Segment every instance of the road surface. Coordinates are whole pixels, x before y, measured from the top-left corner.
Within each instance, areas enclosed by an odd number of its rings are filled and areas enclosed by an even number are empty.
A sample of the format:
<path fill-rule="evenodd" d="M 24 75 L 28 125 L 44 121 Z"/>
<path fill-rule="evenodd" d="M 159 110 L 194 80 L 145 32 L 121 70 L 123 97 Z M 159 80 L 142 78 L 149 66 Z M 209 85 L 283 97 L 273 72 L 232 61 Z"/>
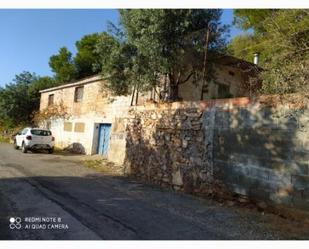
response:
<path fill-rule="evenodd" d="M 104 175 L 82 165 L 77 156 L 53 155 L 42 153 L 31 153 L 24 154 L 13 149 L 12 145 L 0 143 L 0 239 L 27 239 L 92 240 L 152 240 L 193 240 L 198 239 L 202 240 L 249 239 L 270 239 L 309 238 L 308 232 L 301 228 L 302 224 L 286 220 L 271 214 L 265 214 L 243 208 L 223 206 L 214 201 L 174 192 L 143 184 L 128 178 Z"/>

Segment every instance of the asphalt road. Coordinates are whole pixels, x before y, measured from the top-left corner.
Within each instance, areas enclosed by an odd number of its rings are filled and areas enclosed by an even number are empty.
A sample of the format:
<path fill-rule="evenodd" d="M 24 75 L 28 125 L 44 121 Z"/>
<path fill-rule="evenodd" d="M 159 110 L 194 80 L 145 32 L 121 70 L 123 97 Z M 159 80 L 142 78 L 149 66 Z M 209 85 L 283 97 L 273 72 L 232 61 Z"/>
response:
<path fill-rule="evenodd" d="M 265 214 L 243 208 L 222 206 L 216 202 L 166 190 L 143 184 L 128 178 L 108 176 L 83 166 L 75 156 L 52 155 L 41 153 L 34 154 L 30 153 L 24 154 L 13 149 L 12 145 L 0 143 L 0 239 L 27 239 L 90 240 L 99 240 L 103 239 L 112 240 L 152 240 L 191 240 L 198 239 L 202 240 L 249 239 L 274 239 L 309 238 L 308 231 L 303 231 L 299 223 L 285 220 L 272 214 Z"/>

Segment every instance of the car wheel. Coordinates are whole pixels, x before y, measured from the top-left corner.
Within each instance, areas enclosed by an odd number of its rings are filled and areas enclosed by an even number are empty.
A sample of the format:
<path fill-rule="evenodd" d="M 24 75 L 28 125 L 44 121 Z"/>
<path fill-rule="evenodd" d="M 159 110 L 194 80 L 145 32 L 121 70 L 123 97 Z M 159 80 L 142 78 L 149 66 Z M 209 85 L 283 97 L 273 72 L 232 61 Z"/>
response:
<path fill-rule="evenodd" d="M 25 143 L 23 143 L 22 146 L 22 153 L 27 153 L 27 149 L 25 145 Z"/>
<path fill-rule="evenodd" d="M 14 149 L 18 150 L 19 148 L 20 147 L 16 144 L 16 140 L 14 140 Z"/>
<path fill-rule="evenodd" d="M 52 154 L 54 151 L 54 149 L 49 149 L 48 152 L 50 154 Z"/>

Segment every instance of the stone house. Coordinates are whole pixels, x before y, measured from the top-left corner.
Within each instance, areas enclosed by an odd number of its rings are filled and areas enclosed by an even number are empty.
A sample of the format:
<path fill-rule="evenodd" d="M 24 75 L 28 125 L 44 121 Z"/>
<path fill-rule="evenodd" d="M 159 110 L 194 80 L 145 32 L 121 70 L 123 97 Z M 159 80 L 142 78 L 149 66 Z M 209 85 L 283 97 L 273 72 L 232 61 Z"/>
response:
<path fill-rule="evenodd" d="M 99 76 L 94 76 L 76 82 L 47 89 L 41 91 L 40 111 L 43 111 L 53 105 L 57 105 L 61 104 L 65 107 L 68 114 L 68 119 L 60 118 L 48 120 L 45 124 L 52 132 L 55 137 L 55 145 L 60 148 L 68 148 L 80 153 L 91 154 L 101 154 L 109 157 L 110 161 L 122 162 L 125 148 L 125 123 L 124 119 L 129 111 L 131 96 L 112 96 L 104 87 L 104 80 Z"/>
<path fill-rule="evenodd" d="M 257 64 L 253 63 L 227 55 L 216 56 L 213 62 L 213 72 L 211 77 L 212 79 L 203 86 L 202 76 L 192 77 L 186 82 L 179 85 L 179 96 L 180 100 L 189 101 L 195 101 L 211 99 L 231 98 L 248 96 L 252 96 L 261 85 L 261 81 L 259 78 L 259 73 L 263 70 Z M 156 92 L 160 92 L 165 87 L 160 86 Z M 157 95 L 155 99 L 156 101 L 159 97 Z M 203 96 L 201 99 L 201 94 L 203 91 Z"/>
<path fill-rule="evenodd" d="M 54 118 L 46 121 L 44 125 L 51 130 L 56 139 L 56 146 L 60 148 L 67 148 L 80 153 L 91 154 L 101 154 L 108 157 L 108 159 L 117 163 L 122 163 L 124 159 L 126 150 L 126 121 L 130 109 L 131 99 L 131 95 L 123 96 L 113 96 L 104 86 L 105 80 L 97 75 L 76 82 L 47 89 L 41 91 L 40 111 L 47 110 L 50 106 L 60 105 L 64 106 L 68 115 L 66 118 Z M 225 57 L 218 61 L 216 69 L 217 74 L 217 78 L 216 82 L 210 82 L 208 91 L 204 95 L 204 99 L 221 97 L 242 96 L 248 96 L 248 91 L 240 86 L 251 76 L 255 76 L 258 68 L 253 64 L 249 63 L 230 57 Z M 183 101 L 193 101 L 200 100 L 201 92 L 201 84 L 190 81 L 180 86 L 179 93 Z M 138 105 L 146 105 L 150 97 L 156 101 L 160 100 L 157 95 L 156 97 L 150 93 L 140 94 L 139 98 Z M 231 92 L 228 96 L 226 92 Z"/>

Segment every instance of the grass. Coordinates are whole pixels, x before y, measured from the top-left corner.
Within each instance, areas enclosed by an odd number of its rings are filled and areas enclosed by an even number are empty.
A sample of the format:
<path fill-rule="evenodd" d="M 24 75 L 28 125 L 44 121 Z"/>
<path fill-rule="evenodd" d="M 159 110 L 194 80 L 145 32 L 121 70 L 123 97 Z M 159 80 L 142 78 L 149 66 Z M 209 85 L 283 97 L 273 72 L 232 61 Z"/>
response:
<path fill-rule="evenodd" d="M 55 146 L 54 149 L 54 154 L 61 155 L 70 155 L 73 154 L 61 148 Z"/>
<path fill-rule="evenodd" d="M 116 175 L 122 175 L 122 174 L 119 169 L 114 163 L 110 162 L 105 159 L 96 159 L 94 160 L 84 160 L 83 163 L 85 166 L 85 167 L 93 169 L 97 171 L 105 174 Z"/>
<path fill-rule="evenodd" d="M 9 143 L 10 141 L 11 140 L 7 137 L 0 136 L 0 142 L 3 143 Z"/>

